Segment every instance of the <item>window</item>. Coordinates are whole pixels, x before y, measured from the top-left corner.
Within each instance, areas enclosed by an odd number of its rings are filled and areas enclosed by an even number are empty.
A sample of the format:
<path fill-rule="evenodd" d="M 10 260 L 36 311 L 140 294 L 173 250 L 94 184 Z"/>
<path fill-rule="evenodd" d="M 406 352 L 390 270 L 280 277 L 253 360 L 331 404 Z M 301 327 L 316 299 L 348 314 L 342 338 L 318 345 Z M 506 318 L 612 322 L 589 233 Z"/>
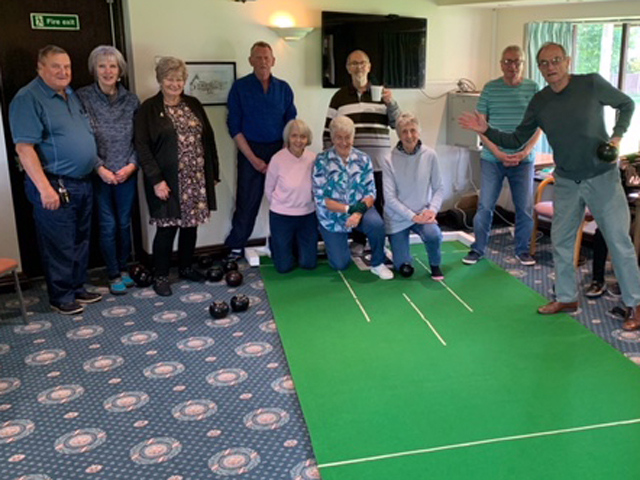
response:
<path fill-rule="evenodd" d="M 606 23 L 586 23 L 574 25 L 573 70 L 577 74 L 597 72 L 614 85 L 635 100 L 636 108 L 631 125 L 623 138 L 620 149 L 622 154 L 640 151 L 640 23 L 614 22 Z M 605 113 L 608 130 L 610 133 L 615 121 L 615 111 L 608 107 Z"/>

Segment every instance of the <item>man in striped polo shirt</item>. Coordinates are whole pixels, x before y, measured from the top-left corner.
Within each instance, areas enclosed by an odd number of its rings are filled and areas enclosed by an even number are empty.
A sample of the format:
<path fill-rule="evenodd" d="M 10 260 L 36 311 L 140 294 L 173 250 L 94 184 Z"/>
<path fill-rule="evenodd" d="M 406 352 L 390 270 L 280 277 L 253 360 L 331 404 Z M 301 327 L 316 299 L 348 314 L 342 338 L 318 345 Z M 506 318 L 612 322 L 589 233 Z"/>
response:
<path fill-rule="evenodd" d="M 481 154 L 481 184 L 478 210 L 474 218 L 474 229 L 475 241 L 471 246 L 471 251 L 461 260 L 468 265 L 473 265 L 484 256 L 489 239 L 495 206 L 501 192 L 504 178 L 508 179 L 515 210 L 515 254 L 521 265 L 534 266 L 535 261 L 529 252 L 532 225 L 534 157 L 531 153 L 541 134 L 539 129 L 524 146 L 517 150 L 502 149 L 481 135 L 484 147 Z M 500 61 L 503 76 L 487 83 L 482 91 L 476 110 L 493 126 L 504 131 L 511 132 L 518 126 L 531 99 L 540 88 L 534 81 L 523 78 L 524 53 L 519 46 L 512 45 L 505 48 Z"/>
<path fill-rule="evenodd" d="M 323 136 L 324 150 L 332 146 L 329 130 L 329 125 L 334 118 L 340 115 L 348 116 L 355 123 L 355 135 L 353 147 L 365 153 L 372 159 L 376 192 L 375 206 L 381 216 L 383 203 L 382 172 L 382 166 L 390 157 L 391 146 L 388 127 L 395 128 L 395 121 L 400 112 L 397 102 L 393 98 L 391 90 L 387 88 L 383 89 L 381 100 L 377 101 L 372 100 L 371 85 L 368 77 L 371 70 L 371 64 L 368 56 L 363 50 L 355 50 L 348 55 L 346 66 L 352 80 L 351 84 L 340 89 L 333 95 L 328 109 Z M 355 253 L 361 253 L 366 240 L 355 235 L 355 244 L 360 247 Z"/>

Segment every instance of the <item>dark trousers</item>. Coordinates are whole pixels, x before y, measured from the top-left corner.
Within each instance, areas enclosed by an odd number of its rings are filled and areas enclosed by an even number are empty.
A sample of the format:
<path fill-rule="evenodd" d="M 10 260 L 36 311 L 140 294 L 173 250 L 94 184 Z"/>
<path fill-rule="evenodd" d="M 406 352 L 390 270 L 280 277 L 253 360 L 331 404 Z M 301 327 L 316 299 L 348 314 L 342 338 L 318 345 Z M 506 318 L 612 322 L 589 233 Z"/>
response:
<path fill-rule="evenodd" d="M 606 260 L 608 253 L 608 248 L 604 238 L 599 228 L 597 228 L 594 235 L 593 241 L 592 280 L 597 282 L 604 283 L 605 276 Z"/>
<path fill-rule="evenodd" d="M 155 276 L 160 276 L 165 277 L 169 275 L 170 266 L 174 240 L 179 227 L 158 227 L 154 239 L 153 246 L 154 272 Z M 178 244 L 178 261 L 180 269 L 188 268 L 192 266 L 197 237 L 197 227 L 191 227 L 187 228 L 180 228 L 180 234 Z"/>
<path fill-rule="evenodd" d="M 297 256 L 299 266 L 304 269 L 314 269 L 317 264 L 317 252 L 318 230 L 317 218 L 315 212 L 307 215 L 294 216 L 284 215 L 269 211 L 271 237 L 270 242 L 271 255 L 276 269 L 279 273 L 285 273 L 293 269 L 295 262 L 295 257 Z"/>
<path fill-rule="evenodd" d="M 374 171 L 374 179 L 376 190 L 376 198 L 374 203 L 374 207 L 383 219 L 383 214 L 384 199 L 383 194 L 383 175 L 382 171 Z M 352 238 L 354 242 L 364 245 L 366 244 L 366 236 L 361 232 L 355 229 L 352 233 Z"/>
<path fill-rule="evenodd" d="M 265 174 L 256 170 L 242 152 L 238 150 L 236 208 L 232 220 L 232 229 L 224 244 L 231 249 L 243 249 L 252 233 L 261 203 L 264 191 Z M 249 142 L 249 145 L 256 156 L 268 163 L 273 155 L 281 149 L 283 144 L 279 141 L 274 143 L 263 143 Z"/>
<path fill-rule="evenodd" d="M 89 246 L 93 200 L 93 189 L 91 180 L 77 180 L 66 178 L 62 180 L 69 193 L 70 201 L 56 210 L 48 210 L 43 208 L 39 191 L 28 176 L 25 182 L 26 195 L 33 206 L 33 214 L 36 228 L 38 244 L 46 280 L 50 303 L 57 306 L 75 301 L 75 295 L 84 291 L 84 285 L 86 281 L 89 256 Z M 52 176 L 50 181 L 54 189 L 58 190 L 59 180 Z"/>

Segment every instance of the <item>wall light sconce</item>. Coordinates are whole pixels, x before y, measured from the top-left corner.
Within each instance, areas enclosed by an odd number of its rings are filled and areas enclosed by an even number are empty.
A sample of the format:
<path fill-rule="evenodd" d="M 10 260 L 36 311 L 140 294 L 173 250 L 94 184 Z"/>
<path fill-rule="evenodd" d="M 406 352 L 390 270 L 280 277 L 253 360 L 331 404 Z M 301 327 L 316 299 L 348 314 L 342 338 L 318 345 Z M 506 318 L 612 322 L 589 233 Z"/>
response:
<path fill-rule="evenodd" d="M 310 27 L 305 28 L 301 27 L 283 27 L 271 26 L 269 28 L 278 34 L 282 38 L 287 42 L 296 41 L 300 40 L 315 29 Z"/>

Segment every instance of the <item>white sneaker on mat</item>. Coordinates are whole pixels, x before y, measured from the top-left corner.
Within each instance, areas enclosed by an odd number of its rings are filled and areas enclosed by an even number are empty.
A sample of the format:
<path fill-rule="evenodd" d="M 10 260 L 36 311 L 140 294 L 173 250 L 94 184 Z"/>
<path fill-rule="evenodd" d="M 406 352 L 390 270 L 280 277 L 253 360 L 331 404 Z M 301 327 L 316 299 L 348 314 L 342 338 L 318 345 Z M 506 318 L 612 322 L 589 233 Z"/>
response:
<path fill-rule="evenodd" d="M 387 267 L 383 264 L 381 264 L 375 267 L 371 267 L 371 273 L 372 273 L 380 278 L 380 279 L 385 280 L 389 280 L 394 278 L 393 272 Z"/>

